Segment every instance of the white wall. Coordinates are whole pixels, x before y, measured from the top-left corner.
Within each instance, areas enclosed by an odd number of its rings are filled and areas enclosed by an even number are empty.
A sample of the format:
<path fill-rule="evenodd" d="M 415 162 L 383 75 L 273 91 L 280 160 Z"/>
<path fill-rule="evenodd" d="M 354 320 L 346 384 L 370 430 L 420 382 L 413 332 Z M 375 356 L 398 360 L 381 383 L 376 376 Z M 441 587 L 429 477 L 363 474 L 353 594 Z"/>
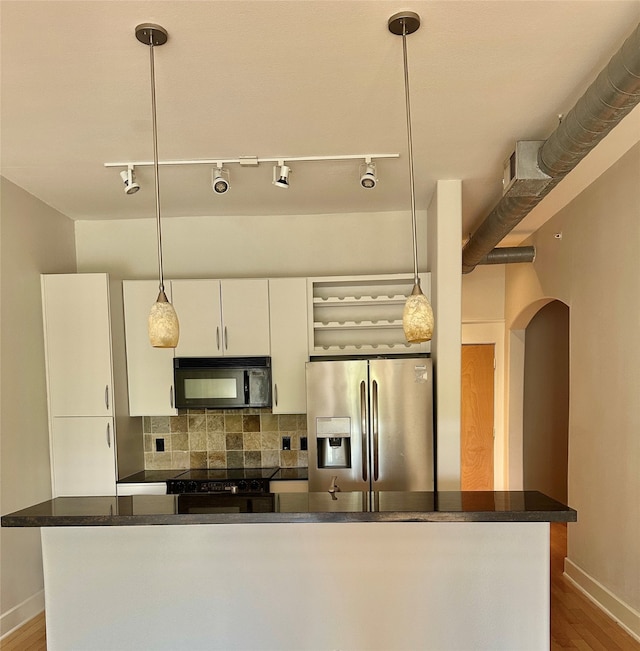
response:
<path fill-rule="evenodd" d="M 0 419 L 1 472 L 0 477 L 0 510 L 4 514 L 51 498 L 47 409 L 40 284 L 40 272 L 75 272 L 74 223 L 2 177 L 1 182 L 1 237 L 0 278 L 2 310 L 0 352 L 2 360 L 0 383 L 1 406 Z M 43 609 L 42 589 L 43 585 L 39 529 L 5 529 L 0 531 L 1 554 L 0 597 L 0 636 Z"/>
<path fill-rule="evenodd" d="M 460 490 L 460 425 L 461 403 L 461 253 L 460 240 L 462 205 L 462 183 L 456 180 L 438 181 L 428 212 L 428 237 L 429 269 L 432 274 L 432 285 L 431 296 L 434 312 L 434 334 L 431 349 L 436 380 L 435 397 L 437 447 L 437 490 Z"/>
<path fill-rule="evenodd" d="M 558 298 L 570 306 L 570 404 L 569 427 L 569 504 L 578 510 L 578 523 L 569 527 L 568 555 L 575 575 L 589 591 L 597 585 L 607 608 L 640 637 L 640 471 L 640 347 L 637 342 L 640 318 L 640 144 L 632 149 L 538 231 L 531 239 L 538 251 L 534 265 L 513 265 L 506 270 L 506 326 L 522 327 L 522 315 L 553 298 Z M 562 232 L 562 240 L 553 235 Z"/>
<path fill-rule="evenodd" d="M 410 214 L 403 212 L 288 216 L 187 217 L 162 220 L 164 269 L 166 278 L 215 277 L 314 276 L 413 272 L 413 260 Z M 155 223 L 153 219 L 76 222 L 78 272 L 98 271 L 129 279 L 152 278 L 157 274 Z M 417 213 L 419 239 L 426 239 L 426 212 Z M 419 259 L 420 271 L 426 270 L 426 247 L 422 247 Z"/>
<path fill-rule="evenodd" d="M 504 321 L 505 290 L 505 265 L 480 265 L 475 268 L 473 272 L 462 275 L 462 296 L 461 313 L 463 323 L 482 323 Z"/>

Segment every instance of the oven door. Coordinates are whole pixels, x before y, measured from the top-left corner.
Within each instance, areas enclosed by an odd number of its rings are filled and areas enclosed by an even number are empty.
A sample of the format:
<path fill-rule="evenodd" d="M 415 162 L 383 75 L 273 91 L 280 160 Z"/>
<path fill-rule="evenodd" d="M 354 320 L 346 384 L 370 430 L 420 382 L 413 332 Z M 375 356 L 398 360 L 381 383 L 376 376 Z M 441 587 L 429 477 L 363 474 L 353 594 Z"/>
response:
<path fill-rule="evenodd" d="M 178 513 L 202 514 L 207 513 L 265 513 L 274 512 L 274 494 L 270 493 L 257 495 L 217 494 L 208 493 L 194 494 L 180 494 L 177 499 Z"/>

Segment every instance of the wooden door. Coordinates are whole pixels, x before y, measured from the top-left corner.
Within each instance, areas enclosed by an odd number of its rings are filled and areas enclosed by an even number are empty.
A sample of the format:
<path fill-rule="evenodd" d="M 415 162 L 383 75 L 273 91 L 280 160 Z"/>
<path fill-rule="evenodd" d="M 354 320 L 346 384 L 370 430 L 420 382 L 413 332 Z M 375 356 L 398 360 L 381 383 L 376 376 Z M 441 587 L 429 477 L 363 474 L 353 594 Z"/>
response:
<path fill-rule="evenodd" d="M 461 490 L 493 490 L 494 484 L 494 371 L 494 344 L 468 344 L 462 346 L 461 433 Z"/>

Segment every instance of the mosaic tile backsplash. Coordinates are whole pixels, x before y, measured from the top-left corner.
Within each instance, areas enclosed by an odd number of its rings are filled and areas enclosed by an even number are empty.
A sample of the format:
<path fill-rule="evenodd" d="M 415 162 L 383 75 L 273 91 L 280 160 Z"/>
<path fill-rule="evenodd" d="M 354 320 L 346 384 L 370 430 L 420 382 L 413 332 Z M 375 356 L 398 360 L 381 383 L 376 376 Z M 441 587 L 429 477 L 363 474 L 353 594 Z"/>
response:
<path fill-rule="evenodd" d="M 243 467 L 308 467 L 306 414 L 278 415 L 272 414 L 270 409 L 212 410 L 200 409 L 180 411 L 178 416 L 152 416 L 143 418 L 145 470 L 172 469 Z M 290 450 L 284 449 L 289 444 Z"/>

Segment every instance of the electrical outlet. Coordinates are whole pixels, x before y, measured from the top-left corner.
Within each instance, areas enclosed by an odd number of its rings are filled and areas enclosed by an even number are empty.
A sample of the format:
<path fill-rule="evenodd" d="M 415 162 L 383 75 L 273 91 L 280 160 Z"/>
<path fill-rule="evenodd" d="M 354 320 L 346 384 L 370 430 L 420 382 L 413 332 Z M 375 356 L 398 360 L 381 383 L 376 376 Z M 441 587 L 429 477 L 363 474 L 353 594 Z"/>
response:
<path fill-rule="evenodd" d="M 162 438 L 156 438 L 155 441 L 156 452 L 164 452 L 165 450 L 165 440 Z"/>
<path fill-rule="evenodd" d="M 308 448 L 308 441 L 306 436 L 302 436 L 301 438 L 300 436 L 300 447 L 301 451 L 306 451 Z"/>
<path fill-rule="evenodd" d="M 285 450 L 291 450 L 291 437 L 287 436 L 283 436 L 282 439 L 282 449 Z"/>

